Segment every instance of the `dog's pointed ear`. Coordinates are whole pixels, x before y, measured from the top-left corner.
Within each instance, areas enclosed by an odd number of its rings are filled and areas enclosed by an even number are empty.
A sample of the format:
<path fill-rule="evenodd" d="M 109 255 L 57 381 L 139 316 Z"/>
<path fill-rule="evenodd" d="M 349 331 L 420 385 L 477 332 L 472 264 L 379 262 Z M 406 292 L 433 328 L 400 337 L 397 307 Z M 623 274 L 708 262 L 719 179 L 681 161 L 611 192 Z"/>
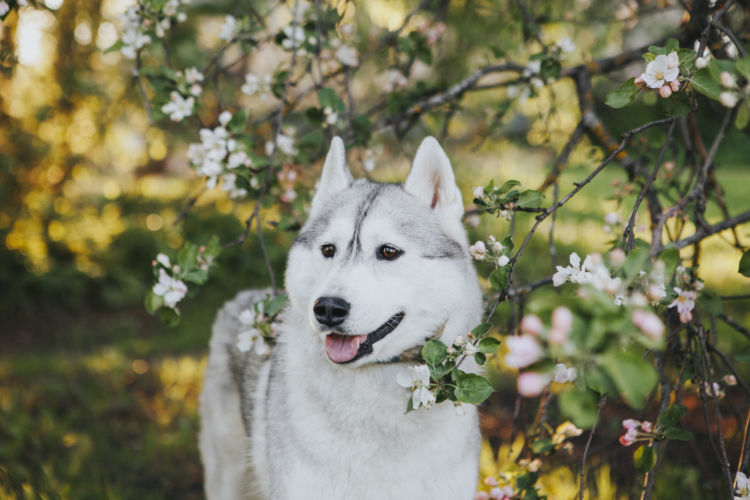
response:
<path fill-rule="evenodd" d="M 438 142 L 434 137 L 428 136 L 423 140 L 418 149 L 413 162 L 412 167 L 404 185 L 405 190 L 415 196 L 432 209 L 441 211 L 445 215 L 452 218 L 460 219 L 464 211 L 463 203 L 460 191 L 456 184 L 450 161 Z"/>
<path fill-rule="evenodd" d="M 336 136 L 332 139 L 330 148 L 325 160 L 323 167 L 320 181 L 312 201 L 311 206 L 310 217 L 314 216 L 331 196 L 349 187 L 354 180 L 346 163 L 344 143 L 340 137 Z"/>

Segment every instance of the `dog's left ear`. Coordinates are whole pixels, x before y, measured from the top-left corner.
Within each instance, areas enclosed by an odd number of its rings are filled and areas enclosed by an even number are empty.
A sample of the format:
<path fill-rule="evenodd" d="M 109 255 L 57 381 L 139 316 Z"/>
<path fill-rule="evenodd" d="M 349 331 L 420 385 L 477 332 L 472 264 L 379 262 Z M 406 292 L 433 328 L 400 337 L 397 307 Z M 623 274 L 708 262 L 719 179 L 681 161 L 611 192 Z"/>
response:
<path fill-rule="evenodd" d="M 316 214 L 330 197 L 339 192 L 344 190 L 352 184 L 353 180 L 351 173 L 346 163 L 345 147 L 341 137 L 335 136 L 332 140 L 330 148 L 324 163 L 319 184 L 311 202 L 310 219 Z"/>
<path fill-rule="evenodd" d="M 428 136 L 421 143 L 416 154 L 409 174 L 404 184 L 404 189 L 422 201 L 432 209 L 440 211 L 450 218 L 461 219 L 464 209 L 461 194 L 456 184 L 450 161 L 438 142 L 434 137 Z"/>

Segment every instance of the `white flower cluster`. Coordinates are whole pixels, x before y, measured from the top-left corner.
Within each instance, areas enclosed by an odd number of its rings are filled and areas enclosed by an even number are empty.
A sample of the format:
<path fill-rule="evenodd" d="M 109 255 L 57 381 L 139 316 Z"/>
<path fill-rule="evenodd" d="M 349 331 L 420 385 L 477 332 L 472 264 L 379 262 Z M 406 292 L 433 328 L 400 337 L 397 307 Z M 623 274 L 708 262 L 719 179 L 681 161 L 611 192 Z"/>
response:
<path fill-rule="evenodd" d="M 238 318 L 243 327 L 249 328 L 238 333 L 236 346 L 242 352 L 247 352 L 253 349 L 257 355 L 262 357 L 268 355 L 271 350 L 260 329 L 257 328 L 258 324 L 264 320 L 262 313 L 255 314 L 249 309 L 245 309 L 239 314 Z"/>
<path fill-rule="evenodd" d="M 290 156 L 295 156 L 298 152 L 295 146 L 295 136 L 296 130 L 292 127 L 285 127 L 277 136 L 275 142 L 270 140 L 266 142 L 265 149 L 266 154 L 270 156 L 274 153 L 276 146 L 284 154 Z"/>
<path fill-rule="evenodd" d="M 260 93 L 261 98 L 266 99 L 270 93 L 272 79 L 270 74 L 261 77 L 252 73 L 247 73 L 245 76 L 245 83 L 241 86 L 241 90 L 245 95 L 251 96 L 257 93 Z"/>
<path fill-rule="evenodd" d="M 190 0 L 168 0 L 159 12 L 147 12 L 143 6 L 139 5 L 131 6 L 121 17 L 122 23 L 121 52 L 127 59 L 134 59 L 139 50 L 152 42 L 151 38 L 147 32 L 153 28 L 155 36 L 163 38 L 171 26 L 173 21 L 182 22 L 187 19 L 186 13 L 178 11 L 181 5 L 188 4 Z"/>
<path fill-rule="evenodd" d="M 176 75 L 177 90 L 170 93 L 170 101 L 162 106 L 161 111 L 168 115 L 171 120 L 179 122 L 191 115 L 192 115 L 195 103 L 195 98 L 201 95 L 203 89 L 200 83 L 204 80 L 204 76 L 196 67 L 191 67 L 183 72 L 179 71 Z"/>
<path fill-rule="evenodd" d="M 224 23 L 220 29 L 219 36 L 220 40 L 228 41 L 232 40 L 239 30 L 239 24 L 237 19 L 233 16 L 227 15 L 224 20 Z"/>
<path fill-rule="evenodd" d="M 412 407 L 417 410 L 420 407 L 431 408 L 436 402 L 436 394 L 430 390 L 430 374 L 428 365 L 408 366 L 408 372 L 401 372 L 397 374 L 397 383 L 401 386 L 412 390 Z"/>
<path fill-rule="evenodd" d="M 384 76 L 383 90 L 387 92 L 392 92 L 396 90 L 404 87 L 408 84 L 408 80 L 404 74 L 398 69 L 392 68 L 385 73 Z"/>
<path fill-rule="evenodd" d="M 246 152 L 237 150 L 237 144 L 225 127 L 231 120 L 232 116 L 230 112 L 224 111 L 219 116 L 219 126 L 213 129 L 206 128 L 200 129 L 201 142 L 190 144 L 187 153 L 188 158 L 196 169 L 198 173 L 207 177 L 207 186 L 210 190 L 217 185 L 220 177 L 222 181 L 222 188 L 229 192 L 230 196 L 234 198 L 241 197 L 247 194 L 246 190 L 235 186 L 236 175 L 229 171 L 240 166 L 251 167 L 252 163 Z"/>
<path fill-rule="evenodd" d="M 622 285 L 622 280 L 618 277 L 613 278 L 604 263 L 601 255 L 595 253 L 586 256 L 582 264 L 577 252 L 573 252 L 569 258 L 570 265 L 566 267 L 556 266 L 557 272 L 552 276 L 554 286 L 558 287 L 569 281 L 575 284 L 589 284 L 598 290 L 603 291 L 607 293 L 614 298 L 616 305 L 622 305 L 625 295 Z"/>
<path fill-rule="evenodd" d="M 497 266 L 503 267 L 510 262 L 510 258 L 504 253 L 506 249 L 504 245 L 496 240 L 494 236 L 490 235 L 486 244 L 482 241 L 478 241 L 469 247 L 469 251 L 474 259 L 480 261 L 489 260 L 495 262 Z M 477 189 L 483 189 L 480 187 L 475 189 L 475 196 L 477 196 Z"/>
<path fill-rule="evenodd" d="M 666 55 L 657 55 L 654 60 L 647 64 L 645 72 L 635 79 L 635 84 L 642 87 L 646 87 L 658 90 L 661 97 L 666 98 L 670 97 L 672 93 L 678 91 L 681 85 L 678 79 L 680 72 L 680 62 L 677 52 L 672 52 Z"/>
<path fill-rule="evenodd" d="M 171 273 L 178 273 L 180 270 L 178 265 L 172 266 L 167 255 L 159 253 L 152 265 L 159 265 L 159 281 L 153 286 L 152 290 L 155 295 L 163 297 L 165 305 L 173 309 L 176 309 L 176 304 L 184 298 L 187 292 L 187 285 L 182 281 L 174 278 Z"/>

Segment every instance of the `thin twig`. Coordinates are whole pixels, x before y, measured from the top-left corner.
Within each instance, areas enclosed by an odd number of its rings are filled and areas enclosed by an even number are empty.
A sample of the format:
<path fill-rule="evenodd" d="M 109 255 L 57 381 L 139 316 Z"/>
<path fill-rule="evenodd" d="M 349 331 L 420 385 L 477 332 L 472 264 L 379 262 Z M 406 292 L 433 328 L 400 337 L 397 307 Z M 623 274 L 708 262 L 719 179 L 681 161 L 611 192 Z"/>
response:
<path fill-rule="evenodd" d="M 579 500 L 584 500 L 585 484 L 586 460 L 587 460 L 588 454 L 593 438 L 594 434 L 599 423 L 602 409 L 606 403 L 607 399 L 607 395 L 602 395 L 597 405 L 597 412 L 594 424 L 590 432 L 582 455 L 580 475 L 580 481 Z"/>

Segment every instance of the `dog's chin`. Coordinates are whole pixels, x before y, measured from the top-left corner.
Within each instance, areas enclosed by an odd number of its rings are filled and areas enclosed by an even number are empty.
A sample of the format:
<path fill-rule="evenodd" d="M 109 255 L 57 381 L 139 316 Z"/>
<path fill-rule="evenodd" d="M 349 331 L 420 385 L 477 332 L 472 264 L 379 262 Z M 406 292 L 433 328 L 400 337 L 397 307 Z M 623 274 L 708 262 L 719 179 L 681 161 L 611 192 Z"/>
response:
<path fill-rule="evenodd" d="M 390 317 L 387 321 L 371 332 L 367 334 L 356 335 L 333 331 L 326 333 L 324 341 L 326 354 L 331 362 L 338 364 L 363 364 L 355 362 L 365 359 L 372 354 L 374 345 L 391 333 L 397 328 L 405 316 L 405 312 L 399 312 Z"/>

